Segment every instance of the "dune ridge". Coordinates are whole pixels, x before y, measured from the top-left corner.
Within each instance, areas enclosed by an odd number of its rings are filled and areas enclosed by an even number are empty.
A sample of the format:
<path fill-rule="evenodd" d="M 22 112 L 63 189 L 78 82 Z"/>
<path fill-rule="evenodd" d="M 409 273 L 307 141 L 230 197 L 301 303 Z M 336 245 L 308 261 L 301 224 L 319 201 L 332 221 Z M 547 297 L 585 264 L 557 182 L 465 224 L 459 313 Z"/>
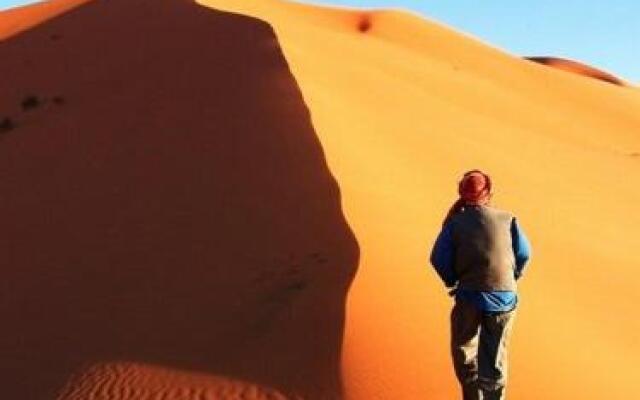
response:
<path fill-rule="evenodd" d="M 44 1 L 29 5 L 22 6 L 0 11 L 2 18 L 2 22 L 0 25 L 0 41 L 28 29 L 34 27 L 47 20 L 71 10 L 76 7 L 85 3 L 91 0 L 56 0 L 54 1 Z"/>
<path fill-rule="evenodd" d="M 609 73 L 583 63 L 563 58 L 556 57 L 529 56 L 531 57 L 525 57 L 525 59 L 545 65 L 565 71 L 574 73 L 588 77 L 601 80 L 609 83 L 621 86 L 629 86 L 623 80 Z"/>
<path fill-rule="evenodd" d="M 358 263 L 358 245 L 341 211 L 340 190 L 328 167 L 307 108 L 270 25 L 252 17 L 209 9 L 188 0 L 94 0 L 0 41 L 0 73 L 7 81 L 0 88 L 0 117 L 14 122 L 0 140 L 0 210 L 5 225 L 0 234 L 4 255 L 1 284 L 0 397 L 10 399 L 138 399 L 142 396 L 173 399 L 341 398 L 340 364 L 346 293 Z M 0 13 L 0 24 L 13 21 Z"/>

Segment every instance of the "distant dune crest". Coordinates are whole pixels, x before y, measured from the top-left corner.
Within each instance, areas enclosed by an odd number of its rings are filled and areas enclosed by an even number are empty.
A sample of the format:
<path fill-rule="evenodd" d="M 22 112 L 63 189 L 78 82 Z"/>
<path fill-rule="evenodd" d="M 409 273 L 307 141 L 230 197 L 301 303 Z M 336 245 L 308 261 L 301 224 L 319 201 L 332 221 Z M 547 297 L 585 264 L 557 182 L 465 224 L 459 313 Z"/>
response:
<path fill-rule="evenodd" d="M 583 63 L 567 59 L 557 57 L 537 56 L 532 56 L 530 57 L 525 57 L 525 59 L 565 71 L 604 81 L 615 85 L 624 86 L 628 86 L 628 84 L 621 79 L 609 73 Z"/>

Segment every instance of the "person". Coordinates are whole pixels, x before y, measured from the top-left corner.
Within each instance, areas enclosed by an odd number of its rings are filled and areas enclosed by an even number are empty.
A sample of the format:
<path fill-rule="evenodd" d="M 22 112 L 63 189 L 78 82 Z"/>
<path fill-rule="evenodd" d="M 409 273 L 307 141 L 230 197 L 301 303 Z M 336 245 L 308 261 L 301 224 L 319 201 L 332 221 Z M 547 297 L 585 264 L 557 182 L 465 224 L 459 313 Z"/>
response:
<path fill-rule="evenodd" d="M 516 282 L 522 275 L 531 253 L 529 241 L 515 216 L 509 212 L 492 207 L 489 203 L 492 196 L 491 178 L 477 168 L 465 173 L 458 185 L 459 198 L 450 208 L 430 255 L 430 261 L 439 276 L 455 298 L 455 304 L 451 312 L 451 353 L 456 376 L 461 386 L 464 400 L 504 400 L 507 377 L 507 349 L 517 304 Z"/>

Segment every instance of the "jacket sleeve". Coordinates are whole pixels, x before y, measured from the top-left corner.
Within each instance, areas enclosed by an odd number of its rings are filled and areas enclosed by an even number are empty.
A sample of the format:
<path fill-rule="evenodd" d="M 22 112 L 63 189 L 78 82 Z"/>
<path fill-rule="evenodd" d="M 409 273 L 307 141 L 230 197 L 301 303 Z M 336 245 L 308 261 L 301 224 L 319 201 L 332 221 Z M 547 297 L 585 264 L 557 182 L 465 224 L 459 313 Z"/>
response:
<path fill-rule="evenodd" d="M 511 229 L 512 243 L 516 266 L 514 273 L 516 279 L 519 279 L 523 275 L 524 269 L 531 256 L 531 246 L 524 232 L 514 217 L 511 224 Z"/>
<path fill-rule="evenodd" d="M 452 236 L 452 231 L 451 224 L 446 224 L 438 236 L 434 244 L 430 257 L 430 261 L 439 276 L 447 287 L 454 287 L 458 279 L 454 270 L 455 248 Z"/>

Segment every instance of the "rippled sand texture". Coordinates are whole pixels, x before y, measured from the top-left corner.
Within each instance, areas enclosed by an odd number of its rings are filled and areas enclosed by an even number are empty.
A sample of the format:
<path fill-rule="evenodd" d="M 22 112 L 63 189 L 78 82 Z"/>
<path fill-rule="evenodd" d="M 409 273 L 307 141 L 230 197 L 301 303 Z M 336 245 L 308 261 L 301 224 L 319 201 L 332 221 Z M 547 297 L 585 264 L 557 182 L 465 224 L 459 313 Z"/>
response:
<path fill-rule="evenodd" d="M 288 398 L 276 391 L 245 382 L 202 374 L 180 372 L 146 365 L 123 363 L 96 365 L 69 380 L 65 388 L 60 392 L 59 399 L 70 400 L 101 399 L 172 400 L 192 399 L 203 400 L 284 400 Z"/>

